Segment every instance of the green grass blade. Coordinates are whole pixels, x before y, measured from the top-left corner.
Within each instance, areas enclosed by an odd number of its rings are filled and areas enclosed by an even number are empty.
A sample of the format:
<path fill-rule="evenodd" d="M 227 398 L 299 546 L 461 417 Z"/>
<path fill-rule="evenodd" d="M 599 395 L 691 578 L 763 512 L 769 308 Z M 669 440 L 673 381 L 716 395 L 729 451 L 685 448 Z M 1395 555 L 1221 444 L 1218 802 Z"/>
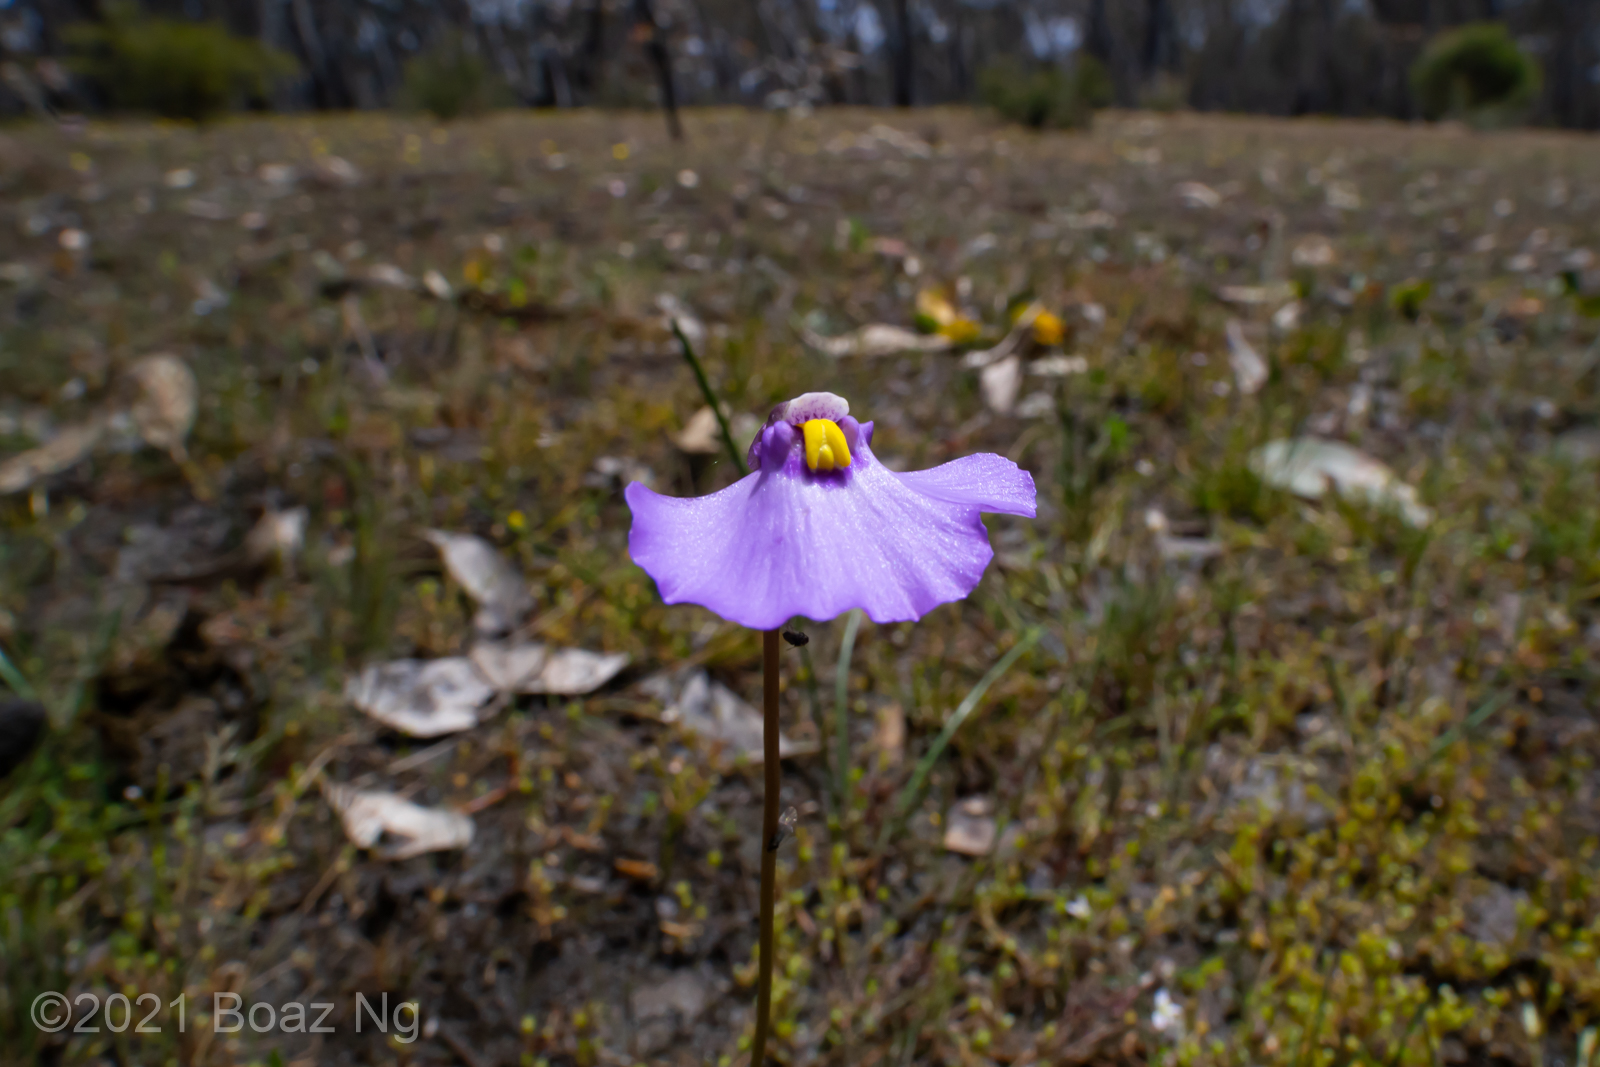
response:
<path fill-rule="evenodd" d="M 1327 1000 L 1333 980 L 1340 968 L 1340 955 L 1335 949 L 1332 960 L 1324 978 L 1314 1014 L 1312 1025 L 1303 1035 L 1300 1049 L 1295 1061 L 1295 1067 L 1302 1067 L 1306 1056 L 1319 1032 L 1324 1018 Z"/>
<path fill-rule="evenodd" d="M 1509 701 L 1509 693 L 1501 692 L 1493 695 L 1468 716 L 1463 722 L 1450 728 L 1435 741 L 1422 766 L 1427 765 L 1449 748 L 1462 737 L 1469 734 L 1504 706 Z"/>
<path fill-rule="evenodd" d="M 722 441 L 732 464 L 741 475 L 748 471 L 733 440 L 730 429 L 721 405 L 715 395 L 691 343 L 682 330 L 677 319 L 672 317 L 671 327 L 686 360 L 692 368 L 706 403 L 710 406 L 717 420 Z"/>
<path fill-rule="evenodd" d="M 912 776 L 897 798 L 895 817 L 886 826 L 883 837 L 879 843 L 880 849 L 885 845 L 890 834 L 903 820 L 919 799 L 931 771 L 956 733 L 976 708 L 989 688 L 1029 649 L 1039 640 L 1043 630 L 1036 627 L 1026 633 L 1018 643 L 1000 658 L 969 692 L 951 715 L 928 751 L 919 762 Z"/>
<path fill-rule="evenodd" d="M 38 700 L 37 692 L 20 671 L 0 649 L 0 680 L 17 695 L 27 700 Z"/>
<path fill-rule="evenodd" d="M 848 806 L 849 732 L 848 711 L 848 681 L 853 650 L 863 614 L 859 608 L 848 613 L 839 653 L 835 677 L 835 778 L 839 814 L 842 821 Z"/>

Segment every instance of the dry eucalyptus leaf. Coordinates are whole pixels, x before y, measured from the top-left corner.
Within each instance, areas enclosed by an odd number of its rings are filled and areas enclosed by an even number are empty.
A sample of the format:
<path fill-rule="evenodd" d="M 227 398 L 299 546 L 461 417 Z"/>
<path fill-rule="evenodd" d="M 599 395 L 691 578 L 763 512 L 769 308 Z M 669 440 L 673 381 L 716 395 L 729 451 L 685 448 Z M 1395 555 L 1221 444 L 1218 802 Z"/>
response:
<path fill-rule="evenodd" d="M 357 708 L 379 722 L 399 732 L 415 737 L 433 737 L 474 728 L 479 720 L 479 710 L 494 696 L 495 690 L 467 657 L 450 657 L 429 661 L 405 659 L 370 666 L 346 682 L 345 695 Z"/>
<path fill-rule="evenodd" d="M 141 437 L 149 446 L 171 452 L 180 452 L 195 420 L 198 404 L 198 384 L 188 365 L 176 356 L 163 353 L 141 358 L 130 369 L 129 374 L 139 387 L 139 395 L 131 407 L 131 413 Z"/>
<path fill-rule="evenodd" d="M 1359 191 L 1353 183 L 1346 181 L 1335 181 L 1328 183 L 1325 187 L 1325 200 L 1328 206 L 1340 211 L 1351 211 L 1359 209 L 1363 202 Z"/>
<path fill-rule="evenodd" d="M 1018 355 L 1010 355 L 980 370 L 980 389 L 986 405 L 997 414 L 1009 414 L 1015 407 L 1022 379 L 1022 362 Z"/>
<path fill-rule="evenodd" d="M 881 706 L 876 713 L 876 723 L 872 745 L 883 757 L 890 764 L 898 763 L 904 750 L 907 732 L 905 714 L 898 704 Z"/>
<path fill-rule="evenodd" d="M 312 179 L 316 184 L 326 187 L 352 187 L 360 183 L 362 176 L 358 168 L 342 157 L 330 155 L 317 159 L 313 166 Z"/>
<path fill-rule="evenodd" d="M 64 429 L 43 445 L 12 456 L 0 463 L 0 495 L 26 490 L 37 481 L 68 469 L 88 456 L 105 433 L 105 423 L 98 418 Z"/>
<path fill-rule="evenodd" d="M 1242 394 L 1251 395 L 1259 391 L 1266 382 L 1269 374 L 1267 364 L 1244 336 L 1242 324 L 1237 320 L 1230 320 L 1226 327 L 1226 335 L 1229 352 L 1229 361 L 1237 387 Z"/>
<path fill-rule="evenodd" d="M 683 429 L 671 439 L 681 451 L 690 454 L 705 455 L 718 454 L 724 451 L 720 428 L 712 408 L 708 405 L 701 407 L 690 419 Z M 729 428 L 735 444 L 742 454 L 746 450 L 761 426 L 761 421 L 747 412 L 740 412 L 731 418 Z"/>
<path fill-rule="evenodd" d="M 1223 302 L 1247 306 L 1254 306 L 1281 303 L 1292 298 L 1294 294 L 1293 287 L 1286 283 L 1270 285 L 1226 285 L 1219 288 L 1218 295 Z"/>
<path fill-rule="evenodd" d="M 383 263 L 372 266 L 365 274 L 365 281 L 374 286 L 410 291 L 418 289 L 420 284 L 397 266 L 391 263 Z"/>
<path fill-rule="evenodd" d="M 1312 234 L 1302 238 L 1296 245 L 1291 254 L 1292 261 L 1296 266 L 1317 267 L 1332 265 L 1337 259 L 1337 250 L 1331 241 L 1325 236 Z"/>
<path fill-rule="evenodd" d="M 946 850 L 973 857 L 988 855 L 994 848 L 997 835 L 997 824 L 993 814 L 993 804 L 989 797 L 976 796 L 963 799 L 951 808 L 946 818 L 946 827 L 943 843 Z"/>
<path fill-rule="evenodd" d="M 259 167 L 256 174 L 257 178 L 266 184 L 281 188 L 291 186 L 298 180 L 298 173 L 292 165 L 278 163 L 266 163 Z"/>
<path fill-rule="evenodd" d="M 1221 194 L 1211 187 L 1199 182 L 1188 181 L 1180 183 L 1174 187 L 1174 192 L 1186 206 L 1207 209 L 1214 209 L 1222 203 L 1223 198 Z"/>
<path fill-rule="evenodd" d="M 479 606 L 480 610 L 474 621 L 474 627 L 483 633 L 502 633 L 512 629 L 533 606 L 533 598 L 524 581 L 488 542 L 475 536 L 429 529 L 423 536 L 437 548 L 450 575 Z"/>
<path fill-rule="evenodd" d="M 1165 534 L 1158 534 L 1156 538 L 1157 549 L 1163 560 L 1170 563 L 1185 563 L 1200 562 L 1222 555 L 1226 548 L 1221 542 L 1207 538 L 1170 536 Z"/>
<path fill-rule="evenodd" d="M 454 300 L 454 292 L 449 282 L 442 273 L 435 269 L 429 269 L 423 275 L 422 284 L 425 290 L 436 299 L 444 301 Z"/>
<path fill-rule="evenodd" d="M 1346 444 L 1314 437 L 1273 440 L 1255 450 L 1250 459 L 1251 468 L 1269 484 L 1309 499 L 1320 499 L 1331 488 L 1347 498 L 1363 499 L 1376 506 L 1397 508 L 1405 521 L 1416 527 L 1432 522 L 1433 512 L 1418 501 L 1415 489 L 1397 478 L 1391 469 L 1376 459 Z"/>
<path fill-rule="evenodd" d="M 640 689 L 663 703 L 662 720 L 680 725 L 706 740 L 725 745 L 734 756 L 745 756 L 752 764 L 764 761 L 762 714 L 722 684 L 712 681 L 704 670 L 692 669 L 688 671 L 662 672 L 640 683 Z M 815 743 L 795 741 L 780 735 L 780 758 L 787 758 L 815 753 L 819 748 Z"/>
<path fill-rule="evenodd" d="M 1058 409 L 1055 398 L 1051 393 L 1044 391 L 1036 391 L 1022 397 L 1015 407 L 1015 413 L 1018 417 L 1026 419 L 1036 419 L 1054 415 Z"/>
<path fill-rule="evenodd" d="M 370 849 L 387 833 L 401 841 L 377 854 L 384 859 L 401 860 L 429 852 L 466 848 L 474 838 L 474 825 L 470 817 L 458 812 L 420 806 L 393 793 L 361 790 L 323 780 L 322 791 L 329 804 L 339 815 L 348 838 L 359 848 Z"/>
<path fill-rule="evenodd" d="M 512 644 L 482 643 L 471 649 L 470 658 L 483 677 L 498 691 L 532 694 L 579 695 L 590 693 L 607 683 L 626 666 L 630 657 L 624 653 L 607 654 L 578 649 L 551 648 L 536 641 Z"/>
<path fill-rule="evenodd" d="M 247 535 L 244 546 L 247 560 L 254 565 L 277 561 L 287 562 L 297 556 L 303 546 L 309 511 L 304 507 L 296 507 L 282 511 L 267 510 Z"/>
<path fill-rule="evenodd" d="M 892 355 L 904 352 L 930 352 L 946 350 L 952 346 L 950 339 L 936 334 L 924 335 L 905 328 L 889 324 L 875 323 L 838 337 L 827 338 L 809 329 L 803 331 L 804 341 L 813 348 L 833 357 L 856 356 L 872 357 Z"/>
<path fill-rule="evenodd" d="M 1080 355 L 1055 355 L 1036 360 L 1028 366 L 1029 373 L 1036 376 L 1061 378 L 1088 373 L 1089 363 L 1087 357 Z"/>
<path fill-rule="evenodd" d="M 1273 315 L 1271 320 L 1274 327 L 1281 332 L 1289 332 L 1298 327 L 1304 307 L 1303 303 L 1298 300 L 1291 300 L 1278 309 Z"/>

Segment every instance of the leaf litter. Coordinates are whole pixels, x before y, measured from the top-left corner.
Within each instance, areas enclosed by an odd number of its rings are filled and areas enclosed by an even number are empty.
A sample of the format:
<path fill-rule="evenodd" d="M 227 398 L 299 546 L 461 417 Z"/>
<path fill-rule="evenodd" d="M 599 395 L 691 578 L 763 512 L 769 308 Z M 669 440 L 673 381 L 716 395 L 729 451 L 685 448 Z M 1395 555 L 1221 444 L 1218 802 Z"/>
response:
<path fill-rule="evenodd" d="M 472 843 L 475 835 L 474 823 L 470 817 L 458 812 L 418 805 L 392 792 L 360 790 L 350 786 L 324 781 L 321 786 L 324 797 L 340 818 L 348 838 L 359 848 L 372 849 L 386 834 L 398 840 L 392 846 L 375 851 L 377 858 L 397 862 L 430 852 L 464 849 Z"/>
<path fill-rule="evenodd" d="M 43 444 L 0 461 L 0 494 L 16 493 L 32 487 L 35 483 L 69 470 L 86 459 L 102 444 L 124 417 L 130 418 L 141 440 L 149 446 L 169 453 L 180 460 L 185 456 L 184 445 L 194 423 L 199 401 L 198 385 L 186 362 L 165 353 L 142 358 L 130 367 L 127 377 L 136 395 L 126 409 L 111 403 L 85 420 L 57 431 Z"/>
<path fill-rule="evenodd" d="M 497 691 L 469 658 L 457 656 L 427 661 L 404 659 L 367 666 L 347 682 L 344 695 L 360 710 L 383 725 L 409 736 L 427 738 L 469 730 L 478 725 L 480 712 Z"/>
<path fill-rule="evenodd" d="M 761 713 L 723 684 L 713 680 L 704 669 L 689 668 L 655 674 L 639 683 L 638 690 L 661 703 L 660 721 L 680 726 L 729 756 L 757 764 L 764 761 Z M 780 756 L 785 759 L 816 753 L 820 748 L 814 741 L 798 741 L 783 733 L 780 737 Z"/>
<path fill-rule="evenodd" d="M 1270 485 L 1309 499 L 1321 499 L 1331 490 L 1351 499 L 1362 500 L 1374 506 L 1395 508 L 1407 522 L 1414 526 L 1425 526 L 1433 520 L 1433 511 L 1419 502 L 1415 489 L 1398 478 L 1389 467 L 1365 453 L 1343 443 L 1312 437 L 1270 441 L 1251 454 L 1251 467 Z"/>
<path fill-rule="evenodd" d="M 593 692 L 610 681 L 628 664 L 630 657 L 627 653 L 599 653 L 576 649 L 556 649 L 537 642 L 494 643 L 483 642 L 474 646 L 469 655 L 471 662 L 494 689 L 504 693 L 565 695 L 581 695 Z"/>
<path fill-rule="evenodd" d="M 487 541 L 473 535 L 429 530 L 423 536 L 437 548 L 450 576 L 480 606 L 473 627 L 480 633 L 492 635 L 505 633 L 515 628 L 533 606 L 534 601 L 525 581 Z"/>
<path fill-rule="evenodd" d="M 457 996 L 484 1062 L 734 1057 L 751 915 L 746 878 L 759 795 L 733 744 L 664 725 L 619 670 L 592 699 L 531 700 L 487 729 L 502 690 L 471 711 L 480 728 L 394 760 L 395 738 L 360 730 L 330 758 L 348 787 L 473 811 L 481 834 L 470 854 L 385 873 L 376 851 L 339 864 L 348 838 L 324 808 L 277 804 L 281 772 L 360 714 L 317 690 L 331 663 L 473 657 L 476 638 L 416 570 L 407 529 L 468 527 L 537 561 L 529 605 L 495 644 L 622 649 L 648 671 L 700 670 L 734 696 L 752 692 L 752 647 L 659 604 L 627 566 L 621 481 L 651 466 L 673 494 L 714 489 L 733 472 L 685 457 L 671 437 L 705 401 L 661 340 L 654 295 L 669 289 L 708 319 L 704 364 L 728 411 L 758 411 L 824 371 L 879 424 L 880 454 L 908 470 L 976 449 L 1008 454 L 1039 480 L 1040 522 L 993 525 L 998 566 L 974 602 L 866 636 L 848 674 L 849 800 L 785 852 L 788 1057 L 1137 1063 L 1188 1052 L 1154 1010 L 1262 1062 L 1296 1054 L 1303 1028 L 1292 999 L 1325 983 L 1306 943 L 1381 960 L 1389 987 L 1329 979 L 1325 1031 L 1409 1062 L 1429 1044 L 1399 1028 L 1447 981 L 1466 1025 L 1432 1032 L 1444 1059 L 1533 1062 L 1520 1003 L 1569 1051 L 1584 972 L 1558 925 L 1592 923 L 1593 864 L 1546 847 L 1594 835 L 1582 796 L 1594 735 L 1562 733 L 1594 696 L 1580 664 L 1596 650 L 1591 524 L 1567 492 L 1591 450 L 1595 275 L 1585 259 L 1589 149 L 1576 142 L 1539 158 L 1566 183 L 1561 210 L 1545 210 L 1515 156 L 1542 135 L 1192 117 L 1099 115 L 1091 132 L 1026 137 L 950 111 L 899 120 L 821 111 L 771 133 L 705 128 L 671 156 L 643 115 L 607 129 L 511 114 L 434 126 L 391 115 L 168 130 L 17 131 L 51 159 L 92 153 L 102 197 L 20 191 L 0 240 L 6 353 L 42 342 L 48 374 L 10 361 L 6 386 L 68 430 L 101 417 L 100 438 L 1 505 L 0 646 L 64 691 L 81 671 L 96 726 L 130 744 L 125 773 L 151 797 L 162 778 L 206 797 L 192 819 L 149 818 L 66 776 L 46 782 L 111 821 L 69 818 L 39 794 L 43 763 L 7 778 L 23 805 L 55 819 L 10 823 L 7 891 L 84 960 L 131 936 L 130 982 L 185 968 L 154 926 L 130 935 L 131 903 L 182 891 L 158 864 L 119 861 L 202 837 L 197 900 L 228 915 L 201 942 L 263 976 L 260 995 L 292 999 L 302 978 L 346 985 L 378 959 L 416 960 L 400 983 L 427 1006 Z M 1307 436 L 1330 441 L 1344 425 L 1364 456 L 1428 458 L 1430 496 L 1456 516 L 1413 569 L 1399 565 L 1391 535 L 1309 507 L 1277 512 L 1241 474 L 1254 444 L 1303 411 Z M 130 414 L 139 387 L 107 386 L 106 352 L 185 352 L 205 389 L 183 447 L 214 487 L 221 534 L 177 513 L 191 501 Z M 948 702 L 1006 639 L 1016 616 L 1046 622 L 1061 655 L 1034 653 L 935 772 L 914 833 L 865 849 Z M 796 349 L 793 322 L 909 323 L 918 284 L 948 269 L 950 308 L 985 328 L 929 359 L 896 344 L 870 363 Z M 1007 418 L 996 417 L 961 350 L 1009 334 L 1008 310 L 1037 296 L 1075 329 L 1018 339 L 1022 385 Z M 1018 811 L 1028 843 L 1009 861 L 947 883 L 942 839 L 974 794 Z M 669 967 L 706 976 L 702 1022 L 637 1045 L 626 992 Z M 1269 404 L 1245 404 L 1230 350 L 1195 359 L 1233 315 L 1278 371 Z M 782 710 L 794 738 L 831 737 L 829 699 L 795 666 Z M 263 516 L 307 509 L 296 566 L 216 567 L 247 545 L 293 542 Z M 94 657 L 95 607 L 85 574 L 128 585 L 128 627 Z M 1395 818 L 1426 844 L 1400 860 L 1420 890 L 1411 921 L 1369 865 L 1392 861 Z M 922 953 L 876 951 L 948 920 L 960 984 Z M 788 770 L 785 802 L 833 801 L 831 775 L 816 760 Z M 55 437 L 17 424 L 0 397 L 0 464 Z M 1546 961 L 1560 996 L 1518 986 L 1522 954 Z M 1278 923 L 1286 883 L 1329 908 Z M 357 163 L 359 186 L 315 176 L 316 154 Z M 1463 718 L 1486 689 L 1511 690 L 1500 719 Z M 341 266 L 337 303 L 322 300 L 317 249 Z M 817 675 L 832 675 L 830 631 L 817 626 L 809 649 Z M 43 870 L 84 887 L 65 903 L 40 897 Z M 611 180 L 658 193 L 581 207 Z M 1230 1000 L 1266 960 L 1277 970 L 1244 1005 Z M 1326 472 L 1299 481 L 1312 498 L 1346 490 Z M 1325 844 L 1312 803 L 1339 814 L 1339 840 Z M 1150 507 L 1174 516 L 1159 535 L 1128 520 Z M 171 246 L 179 271 L 128 271 Z M 290 1041 L 285 1058 L 348 1053 L 344 1036 L 315 1052 Z M 1089 972 L 1057 969 L 1048 954 L 1067 944 Z M 661 262 L 655 230 L 693 239 Z M 311 899 L 312 939 L 282 898 Z M 1355 465 L 1389 499 L 1399 478 Z M 727 188 L 730 220 L 697 202 Z M 181 196 L 161 183 L 172 169 L 192 171 Z M 95 477 L 56 478 L 95 455 Z M 339 891 L 305 897 L 323 870 Z M 1293 750 L 1307 766 L 1262 762 Z"/>

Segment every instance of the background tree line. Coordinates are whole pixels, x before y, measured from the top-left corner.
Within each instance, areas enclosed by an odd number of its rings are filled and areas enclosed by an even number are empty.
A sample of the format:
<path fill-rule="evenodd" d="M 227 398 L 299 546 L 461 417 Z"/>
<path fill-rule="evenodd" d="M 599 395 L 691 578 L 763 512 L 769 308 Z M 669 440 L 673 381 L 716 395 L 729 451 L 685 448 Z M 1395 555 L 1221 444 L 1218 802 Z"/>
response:
<path fill-rule="evenodd" d="M 215 23 L 265 46 L 295 73 L 254 80 L 250 103 L 278 109 L 375 108 L 414 102 L 418 92 L 455 93 L 462 103 L 543 106 L 694 104 L 806 105 L 951 103 L 978 99 L 985 71 L 1070 69 L 1092 58 L 1110 103 L 1286 114 L 1416 117 L 1426 109 L 1409 74 L 1429 43 L 1453 27 L 1484 20 L 1498 21 L 1543 73 L 1518 115 L 1536 122 L 1588 128 L 1600 125 L 1600 5 L 1590 0 L 145 0 L 141 12 L 176 21 Z M 0 110 L 104 107 L 108 81 L 87 79 L 70 57 L 85 25 L 103 25 L 118 10 L 106 0 L 0 0 Z"/>

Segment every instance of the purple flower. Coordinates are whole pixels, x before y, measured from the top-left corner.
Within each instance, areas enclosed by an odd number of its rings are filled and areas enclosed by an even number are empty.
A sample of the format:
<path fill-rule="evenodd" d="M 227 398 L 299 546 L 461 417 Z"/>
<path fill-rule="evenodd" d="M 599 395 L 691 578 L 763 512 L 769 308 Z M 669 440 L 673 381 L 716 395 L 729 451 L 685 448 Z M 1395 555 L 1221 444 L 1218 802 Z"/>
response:
<path fill-rule="evenodd" d="M 858 606 L 877 623 L 913 620 L 940 604 L 966 597 L 976 585 L 993 555 L 980 512 L 1034 516 L 1036 494 L 1031 476 L 1003 456 L 975 454 L 926 471 L 894 473 L 877 460 L 870 448 L 873 425 L 850 418 L 848 402 L 832 393 L 807 393 L 776 407 L 749 449 L 751 474 L 717 493 L 697 498 L 665 498 L 635 481 L 624 493 L 634 518 L 629 540 L 630 558 L 654 578 L 666 603 L 695 603 L 750 629 L 773 630 L 795 615 L 821 622 Z"/>

